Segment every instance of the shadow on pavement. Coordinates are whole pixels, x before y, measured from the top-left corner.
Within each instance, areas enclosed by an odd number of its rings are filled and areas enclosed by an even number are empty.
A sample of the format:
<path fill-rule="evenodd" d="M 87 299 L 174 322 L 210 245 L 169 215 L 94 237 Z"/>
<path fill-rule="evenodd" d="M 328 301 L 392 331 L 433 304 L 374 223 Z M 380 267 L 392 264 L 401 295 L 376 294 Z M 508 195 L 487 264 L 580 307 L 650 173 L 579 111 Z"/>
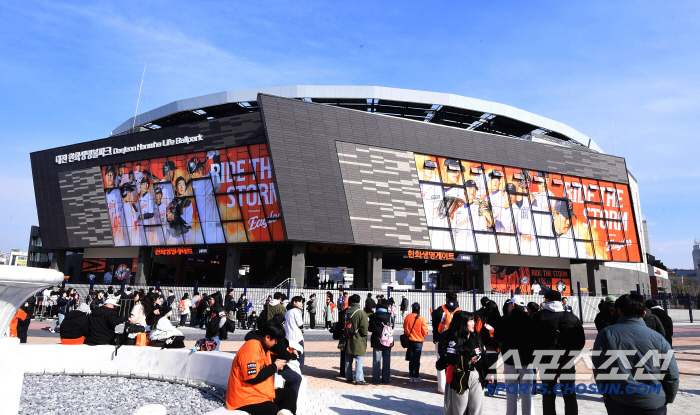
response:
<path fill-rule="evenodd" d="M 399 397 L 383 395 L 374 395 L 375 398 L 351 395 L 341 395 L 346 399 L 375 408 L 411 415 L 432 414 L 440 413 L 445 409 L 441 406 L 433 405 L 413 400 L 404 399 Z M 368 411 L 358 411 L 358 413 L 365 413 Z M 347 412 L 347 414 L 352 414 L 356 412 Z M 338 412 L 341 414 L 344 412 Z"/>

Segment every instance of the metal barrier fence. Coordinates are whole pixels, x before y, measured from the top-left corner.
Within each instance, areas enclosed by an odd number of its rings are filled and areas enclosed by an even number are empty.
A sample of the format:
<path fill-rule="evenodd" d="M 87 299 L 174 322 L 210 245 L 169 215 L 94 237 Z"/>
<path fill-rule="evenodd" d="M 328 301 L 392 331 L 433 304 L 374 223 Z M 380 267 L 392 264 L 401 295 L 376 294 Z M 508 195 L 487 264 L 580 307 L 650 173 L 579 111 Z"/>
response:
<path fill-rule="evenodd" d="M 339 289 L 330 290 L 320 288 L 284 287 L 234 287 L 236 302 L 245 291 L 247 299 L 253 304 L 248 314 L 254 311 L 259 315 L 268 297 L 278 290 L 290 298 L 303 293 L 307 302 L 303 309 L 304 323 L 309 324 L 309 314 L 306 308 L 311 295 L 316 294 L 317 303 L 316 326 L 323 327 L 325 321 L 323 313 L 327 291 L 333 293 L 333 302 L 337 304 Z M 407 290 L 392 290 L 372 289 L 348 289 L 348 293 L 360 295 L 362 308 L 369 292 L 374 300 L 379 293 L 395 300 L 397 311 L 404 295 L 407 299 L 409 304 L 408 310 L 409 314 L 413 303 L 419 303 L 422 314 L 429 320 L 430 312 L 445 303 L 445 291 L 429 291 Z M 676 322 L 687 322 L 693 320 L 700 318 L 700 310 L 697 310 L 698 299 L 685 296 L 667 296 L 666 301 L 669 316 Z M 582 319 L 584 323 L 592 323 L 599 310 L 598 305 L 606 296 L 581 296 L 581 304 L 579 308 L 579 296 L 575 294 L 568 297 L 568 303 L 574 313 Z M 497 303 L 500 309 L 509 298 L 510 294 L 465 291 L 456 293 L 461 310 L 473 312 L 481 307 L 480 300 L 484 295 Z M 192 299 L 193 293 L 193 286 L 161 286 L 160 288 L 166 298 L 168 290 L 172 290 L 175 297 L 170 318 L 173 323 L 179 323 L 180 319 L 178 304 L 186 292 Z M 38 320 L 44 319 L 55 315 L 53 304 L 50 299 L 44 300 L 43 296 L 37 294 L 34 318 Z M 210 295 L 219 290 L 225 299 L 226 286 L 215 286 L 203 287 L 199 286 L 198 291 L 201 295 L 205 293 Z M 71 286 L 79 293 L 82 302 L 87 297 L 89 289 L 88 284 L 78 284 Z M 533 302 L 540 304 L 545 300 L 542 295 L 520 295 L 526 303 Z M 120 314 L 125 315 L 133 306 L 133 300 L 121 300 Z M 131 285 L 132 294 L 140 290 L 148 291 L 149 285 Z M 403 325 L 403 315 L 399 310 L 395 324 Z M 108 285 L 95 285 L 93 289 L 107 291 Z M 663 306 L 663 296 L 652 297 Z M 335 310 L 334 322 L 337 318 L 337 310 Z M 190 323 L 189 315 L 186 320 L 186 324 Z M 120 288 L 115 286 L 114 292 Z"/>

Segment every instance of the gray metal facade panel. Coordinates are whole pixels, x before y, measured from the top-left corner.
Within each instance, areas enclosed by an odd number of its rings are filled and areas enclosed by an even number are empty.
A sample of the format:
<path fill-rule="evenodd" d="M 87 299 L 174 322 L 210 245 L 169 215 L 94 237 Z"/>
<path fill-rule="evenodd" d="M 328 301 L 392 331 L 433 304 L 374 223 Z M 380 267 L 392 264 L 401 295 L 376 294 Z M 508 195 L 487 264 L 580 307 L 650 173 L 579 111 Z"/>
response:
<path fill-rule="evenodd" d="M 59 184 L 65 220 L 66 236 L 70 247 L 107 247 L 113 245 L 110 223 L 102 180 L 101 170 L 98 165 L 87 169 L 59 172 Z"/>

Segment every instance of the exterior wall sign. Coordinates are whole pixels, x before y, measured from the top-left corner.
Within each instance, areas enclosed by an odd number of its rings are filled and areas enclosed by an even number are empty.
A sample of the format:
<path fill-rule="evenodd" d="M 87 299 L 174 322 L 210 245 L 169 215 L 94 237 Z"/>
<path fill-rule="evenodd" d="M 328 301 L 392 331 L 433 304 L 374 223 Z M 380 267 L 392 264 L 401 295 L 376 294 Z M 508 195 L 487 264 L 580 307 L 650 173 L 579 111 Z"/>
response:
<path fill-rule="evenodd" d="M 408 250 L 407 257 L 411 259 L 419 259 L 442 260 L 455 260 L 455 256 L 454 252 L 440 252 L 436 251 L 416 250 Z"/>
<path fill-rule="evenodd" d="M 119 148 L 105 147 L 55 156 L 55 160 L 57 164 L 63 164 L 77 161 L 94 159 L 107 156 L 127 153 L 175 145 L 188 144 L 194 142 L 203 141 L 203 137 L 200 133 L 199 135 L 190 137 L 188 136 L 182 137 L 178 137 L 174 139 L 167 139 L 160 141 L 156 141 L 145 144 L 138 144 L 135 146 L 123 147 Z"/>

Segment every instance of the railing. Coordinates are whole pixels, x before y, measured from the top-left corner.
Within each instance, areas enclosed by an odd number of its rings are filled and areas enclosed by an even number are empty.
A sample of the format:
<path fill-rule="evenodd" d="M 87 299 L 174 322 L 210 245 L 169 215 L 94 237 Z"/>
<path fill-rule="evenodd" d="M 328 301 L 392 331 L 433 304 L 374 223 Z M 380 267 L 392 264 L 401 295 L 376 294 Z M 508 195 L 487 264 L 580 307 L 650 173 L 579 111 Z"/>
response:
<path fill-rule="evenodd" d="M 244 292 L 252 306 L 247 315 L 254 311 L 259 315 L 269 295 L 280 292 L 291 297 L 303 294 L 306 302 L 312 294 L 316 294 L 317 302 L 316 325 L 320 327 L 324 325 L 323 311 L 328 290 L 333 294 L 333 302 L 337 304 L 339 289 L 307 288 L 297 286 L 292 278 L 275 287 L 234 287 L 236 302 Z M 394 298 L 397 310 L 399 310 L 402 296 L 408 299 L 410 313 L 412 303 L 419 303 L 422 314 L 429 320 L 432 309 L 439 307 L 445 302 L 445 291 L 431 291 L 409 290 L 393 290 L 369 289 L 347 289 L 352 294 L 360 294 L 362 308 L 368 292 L 372 294 L 374 300 L 379 293 Z M 686 322 L 691 320 L 691 312 L 694 320 L 700 318 L 697 297 L 667 295 L 666 298 L 667 312 L 674 322 Z M 484 295 L 497 303 L 500 309 L 509 298 L 510 294 L 462 291 L 457 293 L 459 305 L 462 310 L 473 312 L 481 307 L 480 300 Z M 599 303 L 606 297 L 602 296 L 581 296 L 581 305 L 580 309 L 578 295 L 570 295 L 568 299 L 573 312 L 586 323 L 591 323 L 597 314 Z M 180 299 L 186 292 L 193 296 L 193 287 L 179 286 L 160 286 L 162 292 L 173 291 L 176 299 L 172 306 L 171 321 L 178 324 L 180 320 L 178 308 Z M 50 300 L 45 302 L 42 295 L 37 295 L 34 319 L 41 320 L 56 316 L 55 309 Z M 210 294 L 219 291 L 225 299 L 226 287 L 221 286 L 199 287 L 200 296 L 205 293 Z M 80 295 L 82 302 L 88 296 L 89 285 L 78 284 L 73 286 Z M 542 295 L 526 295 L 520 296 L 526 303 L 533 302 L 540 304 L 545 300 Z M 133 306 L 133 300 L 121 300 L 120 315 L 126 315 Z M 131 285 L 132 293 L 142 289 L 149 290 L 146 285 Z M 303 308 L 304 322 L 309 324 L 309 314 L 306 308 L 308 301 Z M 403 324 L 403 314 L 399 311 L 396 320 L 397 325 Z M 663 296 L 646 296 L 657 300 L 663 308 Z M 93 289 L 106 291 L 107 285 L 95 285 Z M 190 324 L 190 314 L 185 323 Z M 335 316 L 337 320 L 337 309 Z"/>

